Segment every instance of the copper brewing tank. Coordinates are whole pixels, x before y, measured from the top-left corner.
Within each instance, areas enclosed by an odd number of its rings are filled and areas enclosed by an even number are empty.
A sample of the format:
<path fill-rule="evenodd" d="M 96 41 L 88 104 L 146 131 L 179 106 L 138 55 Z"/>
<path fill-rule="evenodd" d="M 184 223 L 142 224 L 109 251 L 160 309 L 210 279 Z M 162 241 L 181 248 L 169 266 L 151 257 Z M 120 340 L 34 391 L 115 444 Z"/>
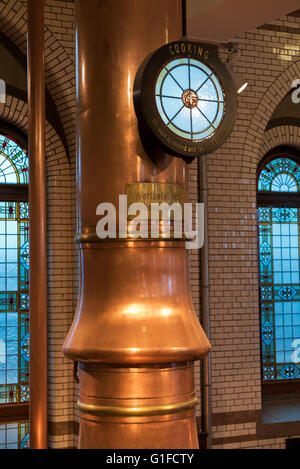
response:
<path fill-rule="evenodd" d="M 195 418 L 195 394 L 192 362 L 209 351 L 210 345 L 195 315 L 189 288 L 187 254 L 183 240 L 132 240 L 128 239 L 100 240 L 95 234 L 97 221 L 96 208 L 100 202 L 112 202 L 117 208 L 119 195 L 124 194 L 126 183 L 147 182 L 186 184 L 186 167 L 182 160 L 164 155 L 156 165 L 151 162 L 141 143 L 133 102 L 133 82 L 139 65 L 150 52 L 166 43 L 180 38 L 182 23 L 182 0 L 76 0 L 77 54 L 77 162 L 78 244 L 80 255 L 80 286 L 78 304 L 74 321 L 64 345 L 65 356 L 80 363 L 80 387 L 78 404 L 80 412 L 79 448 L 198 448 Z"/>

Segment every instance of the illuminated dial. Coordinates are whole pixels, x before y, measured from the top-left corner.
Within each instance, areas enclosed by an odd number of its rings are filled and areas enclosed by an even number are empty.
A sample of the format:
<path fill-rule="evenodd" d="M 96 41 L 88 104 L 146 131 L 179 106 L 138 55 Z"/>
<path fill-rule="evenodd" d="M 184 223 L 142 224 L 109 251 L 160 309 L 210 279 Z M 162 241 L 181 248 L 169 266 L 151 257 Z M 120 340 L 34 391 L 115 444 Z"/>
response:
<path fill-rule="evenodd" d="M 218 56 L 218 47 L 214 45 L 182 40 L 167 44 L 158 49 L 145 58 L 137 70 L 133 90 L 133 99 L 138 122 L 141 139 L 148 156 L 156 163 L 160 157 L 165 158 L 165 154 L 183 158 L 185 162 L 190 162 L 196 157 L 212 153 L 226 142 L 233 129 L 235 121 L 237 105 L 236 90 L 231 76 L 225 65 Z"/>
<path fill-rule="evenodd" d="M 158 112 L 165 125 L 175 134 L 185 139 L 193 141 L 198 141 L 210 137 L 216 130 L 219 126 L 223 118 L 224 112 L 224 94 L 220 81 L 211 69 L 206 65 L 198 60 L 187 58 L 173 59 L 163 67 L 158 76 L 155 85 L 155 99 Z"/>

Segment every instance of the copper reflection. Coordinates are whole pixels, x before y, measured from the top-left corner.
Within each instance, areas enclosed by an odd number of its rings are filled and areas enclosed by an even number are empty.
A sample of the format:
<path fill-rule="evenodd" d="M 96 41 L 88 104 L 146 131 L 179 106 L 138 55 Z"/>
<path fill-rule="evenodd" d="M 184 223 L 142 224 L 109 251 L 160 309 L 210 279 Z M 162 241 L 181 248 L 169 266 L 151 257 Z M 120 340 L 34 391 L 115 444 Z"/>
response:
<path fill-rule="evenodd" d="M 96 206 L 102 202 L 111 202 L 118 208 L 119 195 L 125 194 L 126 184 L 140 182 L 164 182 L 174 184 L 186 184 L 186 167 L 182 160 L 165 155 L 163 164 L 152 164 L 141 142 L 132 99 L 133 80 L 140 64 L 149 53 L 163 44 L 167 36 L 169 41 L 177 40 L 181 35 L 181 1 L 177 0 L 89 0 L 87 9 L 85 0 L 76 0 L 76 21 L 78 46 L 77 79 L 78 158 L 77 163 L 78 237 L 80 260 L 80 288 L 76 316 L 64 345 L 64 352 L 67 357 L 80 362 L 80 385 L 78 406 L 80 413 L 79 448 L 197 448 L 197 436 L 195 418 L 195 399 L 192 362 L 209 351 L 210 345 L 195 315 L 189 289 L 187 255 L 184 241 L 117 240 L 101 241 L 96 237 Z"/>
<path fill-rule="evenodd" d="M 99 442 L 102 448 L 117 448 L 121 449 L 132 448 L 197 448 L 197 437 L 194 413 L 196 402 L 193 379 L 193 365 L 181 364 L 175 364 L 171 367 L 165 366 L 148 366 L 130 368 L 107 365 L 102 367 L 90 364 L 81 364 L 80 381 L 85 393 L 79 395 L 79 407 L 81 412 L 80 437 L 81 447 L 98 448 Z M 95 432 L 102 441 L 95 439 Z"/>
<path fill-rule="evenodd" d="M 84 277 L 82 287 L 80 309 L 69 333 L 68 346 L 64 353 L 79 361 L 126 364 L 161 363 L 196 360 L 199 356 L 208 352 L 209 344 L 195 315 L 189 290 L 187 264 L 187 252 L 182 242 L 147 242 L 139 241 L 123 242 L 100 243 L 93 245 L 85 245 L 80 251 L 82 271 Z"/>

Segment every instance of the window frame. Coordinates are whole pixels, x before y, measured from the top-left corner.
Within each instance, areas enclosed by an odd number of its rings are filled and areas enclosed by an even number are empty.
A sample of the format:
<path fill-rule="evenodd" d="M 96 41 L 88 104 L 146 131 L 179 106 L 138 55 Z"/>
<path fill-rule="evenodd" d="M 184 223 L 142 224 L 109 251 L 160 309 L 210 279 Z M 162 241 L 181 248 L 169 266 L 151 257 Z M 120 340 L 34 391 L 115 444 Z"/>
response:
<path fill-rule="evenodd" d="M 258 210 L 259 207 L 285 207 L 300 208 L 300 193 L 291 192 L 289 193 L 280 192 L 258 191 L 258 183 L 261 172 L 269 162 L 280 157 L 288 157 L 296 162 L 300 165 L 300 152 L 293 148 L 288 146 L 278 146 L 266 153 L 266 155 L 261 160 L 257 170 L 256 190 L 257 198 L 257 202 L 256 206 L 257 210 L 257 235 L 258 257 L 258 273 L 259 271 L 259 233 Z M 262 340 L 261 317 L 261 306 L 260 281 L 259 284 L 259 298 L 260 350 L 260 360 L 262 395 L 278 394 L 298 392 L 300 391 L 300 377 L 292 380 L 277 380 L 266 382 L 263 381 L 262 376 L 262 369 L 263 365 L 262 354 Z"/>
<path fill-rule="evenodd" d="M 0 424 L 5 424 L 14 422 L 19 423 L 29 420 L 29 402 L 12 403 L 0 404 Z M 29 188 L 28 184 L 0 184 L 0 201 L 23 202 L 28 202 L 29 196 Z M 16 141 L 16 143 L 28 153 L 28 146 L 27 137 L 21 132 L 11 125 L 1 120 L 0 121 L 0 134 L 4 135 Z"/>

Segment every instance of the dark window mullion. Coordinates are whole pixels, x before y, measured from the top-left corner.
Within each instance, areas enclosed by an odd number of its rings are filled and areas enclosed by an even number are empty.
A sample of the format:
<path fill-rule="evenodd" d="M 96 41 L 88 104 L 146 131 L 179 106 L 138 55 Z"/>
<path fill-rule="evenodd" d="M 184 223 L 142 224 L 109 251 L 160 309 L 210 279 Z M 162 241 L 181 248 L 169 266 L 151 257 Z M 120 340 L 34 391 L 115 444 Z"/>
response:
<path fill-rule="evenodd" d="M 0 184 L 0 198 L 2 201 L 17 202 L 23 202 L 23 201 L 27 202 L 28 200 L 28 185 L 24 185 L 20 184 L 21 185 L 11 184 Z"/>
<path fill-rule="evenodd" d="M 266 193 L 261 193 L 263 192 L 257 194 L 257 205 L 260 206 L 274 207 L 276 208 L 283 207 L 296 208 L 300 208 L 300 197 L 299 193 L 292 194 L 288 193 L 272 193 L 274 192 Z"/>

